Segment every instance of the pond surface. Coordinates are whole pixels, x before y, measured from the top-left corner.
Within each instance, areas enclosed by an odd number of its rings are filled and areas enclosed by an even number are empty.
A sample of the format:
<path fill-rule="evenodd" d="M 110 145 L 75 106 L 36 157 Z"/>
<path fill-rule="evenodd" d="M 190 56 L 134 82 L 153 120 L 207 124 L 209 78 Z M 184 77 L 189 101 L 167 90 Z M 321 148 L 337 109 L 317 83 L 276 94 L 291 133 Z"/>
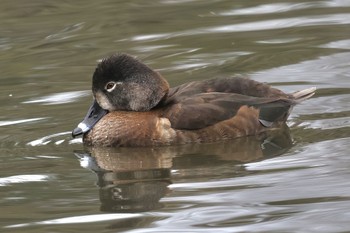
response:
<path fill-rule="evenodd" d="M 350 0 L 244 1 L 205 0 L 107 1 L 12 0 L 2 2 L 0 33 L 0 83 L 0 232 L 36 232 L 281 232 L 350 232 Z M 190 81 L 244 74 L 257 81 L 266 82 L 287 92 L 291 92 L 313 86 L 319 89 L 314 97 L 295 108 L 288 122 L 289 128 L 258 138 L 244 138 L 225 143 L 157 148 L 124 148 L 112 150 L 92 150 L 91 154 L 84 151 L 81 139 L 71 139 L 70 132 L 84 116 L 91 101 L 91 77 L 98 60 L 117 51 L 132 54 L 163 74 L 172 86 Z"/>

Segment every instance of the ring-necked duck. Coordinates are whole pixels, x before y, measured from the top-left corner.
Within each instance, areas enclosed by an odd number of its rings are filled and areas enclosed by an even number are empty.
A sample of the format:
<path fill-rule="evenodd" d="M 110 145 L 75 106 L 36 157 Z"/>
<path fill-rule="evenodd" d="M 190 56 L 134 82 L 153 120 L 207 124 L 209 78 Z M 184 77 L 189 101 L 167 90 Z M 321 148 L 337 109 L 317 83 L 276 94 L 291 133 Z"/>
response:
<path fill-rule="evenodd" d="M 200 143 L 211 142 L 258 134 L 267 130 L 280 126 L 285 123 L 293 106 L 298 103 L 313 96 L 316 88 L 310 88 L 290 94 L 285 93 L 266 84 L 261 83 L 242 77 L 221 78 L 190 82 L 170 89 L 168 83 L 160 74 L 136 59 L 126 54 L 116 54 L 100 61 L 93 75 L 92 86 L 94 101 L 85 118 L 72 133 L 73 137 L 83 134 L 84 144 L 92 146 L 155 146 L 192 143 Z"/>

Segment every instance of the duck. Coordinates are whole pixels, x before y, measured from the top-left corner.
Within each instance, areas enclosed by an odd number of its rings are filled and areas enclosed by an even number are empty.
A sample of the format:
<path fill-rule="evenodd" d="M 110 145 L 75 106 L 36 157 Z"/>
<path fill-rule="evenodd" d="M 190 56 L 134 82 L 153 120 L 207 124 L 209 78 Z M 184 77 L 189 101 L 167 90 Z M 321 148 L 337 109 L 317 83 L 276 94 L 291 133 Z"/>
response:
<path fill-rule="evenodd" d="M 312 87 L 303 90 L 288 94 L 265 83 L 258 82 L 243 76 L 239 75 L 188 82 L 175 87 L 170 87 L 167 81 L 161 74 L 131 55 L 123 53 L 117 53 L 100 60 L 92 76 L 92 86 L 93 102 L 85 117 L 72 132 L 72 137 L 83 136 L 83 145 L 97 147 L 145 147 L 164 146 L 195 143 L 209 143 L 229 140 L 241 137 L 258 135 L 264 132 L 281 127 L 285 124 L 294 106 L 309 98 L 315 94 L 316 88 Z"/>

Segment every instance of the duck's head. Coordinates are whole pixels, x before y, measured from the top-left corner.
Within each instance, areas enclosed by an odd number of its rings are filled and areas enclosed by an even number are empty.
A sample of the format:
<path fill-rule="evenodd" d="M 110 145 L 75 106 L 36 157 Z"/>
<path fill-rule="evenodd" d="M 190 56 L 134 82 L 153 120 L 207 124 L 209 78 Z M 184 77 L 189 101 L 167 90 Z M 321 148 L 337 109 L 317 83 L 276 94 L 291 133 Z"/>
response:
<path fill-rule="evenodd" d="M 94 98 L 94 102 L 83 121 L 72 132 L 73 137 L 88 132 L 104 115 L 110 111 L 148 111 L 156 106 L 166 97 L 169 90 L 169 85 L 165 79 L 160 74 L 136 59 L 126 54 L 116 54 L 102 60 L 97 66 L 92 79 L 92 90 Z"/>
<path fill-rule="evenodd" d="M 153 108 L 167 95 L 169 88 L 167 81 L 157 72 L 153 70 L 149 67 L 136 59 L 126 54 L 116 54 L 102 60 L 98 65 L 93 75 L 92 86 L 92 90 L 94 97 L 99 105 L 104 109 L 110 111 L 126 110 L 127 111 L 148 111 Z"/>

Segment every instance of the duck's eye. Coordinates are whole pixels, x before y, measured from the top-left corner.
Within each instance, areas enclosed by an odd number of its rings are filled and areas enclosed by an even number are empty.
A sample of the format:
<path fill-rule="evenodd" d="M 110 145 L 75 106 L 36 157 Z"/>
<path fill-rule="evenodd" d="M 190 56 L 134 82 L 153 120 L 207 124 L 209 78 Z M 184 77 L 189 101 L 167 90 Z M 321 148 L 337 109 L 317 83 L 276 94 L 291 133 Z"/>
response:
<path fill-rule="evenodd" d="M 115 88 L 116 84 L 115 82 L 108 82 L 105 87 L 105 89 L 109 92 L 110 92 Z"/>

